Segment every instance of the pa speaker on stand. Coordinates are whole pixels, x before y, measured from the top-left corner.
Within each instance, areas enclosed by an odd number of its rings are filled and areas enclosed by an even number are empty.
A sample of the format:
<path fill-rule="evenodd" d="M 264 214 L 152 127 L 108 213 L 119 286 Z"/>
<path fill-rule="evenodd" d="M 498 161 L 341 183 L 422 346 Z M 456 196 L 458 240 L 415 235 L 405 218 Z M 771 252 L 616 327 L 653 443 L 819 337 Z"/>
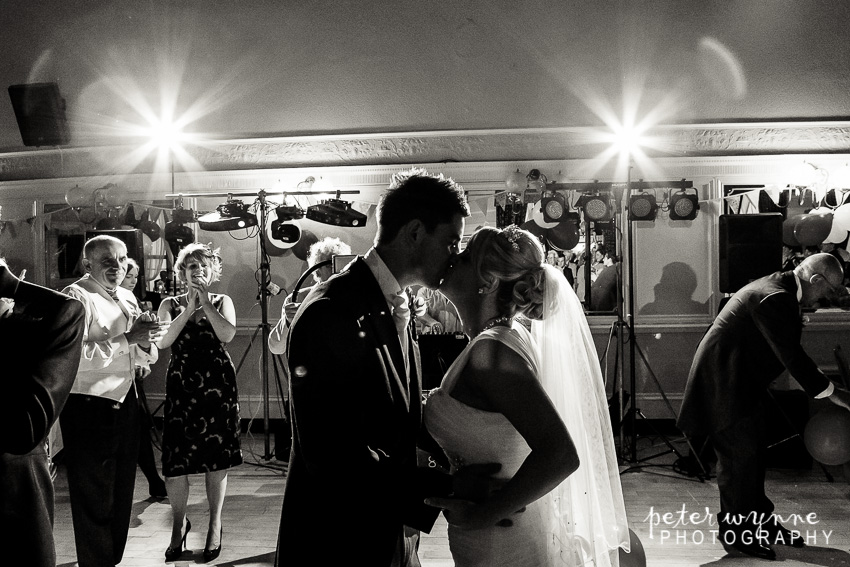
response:
<path fill-rule="evenodd" d="M 757 214 L 723 215 L 719 216 L 719 290 L 724 293 L 734 293 L 749 282 L 780 270 L 782 263 L 782 233 L 783 217 L 781 213 L 763 213 Z"/>

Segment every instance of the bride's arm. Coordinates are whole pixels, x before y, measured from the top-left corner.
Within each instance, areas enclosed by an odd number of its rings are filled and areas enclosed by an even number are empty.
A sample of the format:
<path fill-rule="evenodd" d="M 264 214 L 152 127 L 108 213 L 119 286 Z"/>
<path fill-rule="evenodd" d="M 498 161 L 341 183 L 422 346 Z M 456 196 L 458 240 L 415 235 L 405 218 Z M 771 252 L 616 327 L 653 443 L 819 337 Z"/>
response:
<path fill-rule="evenodd" d="M 448 523 L 471 529 L 494 525 L 552 490 L 579 467 L 579 462 L 576 450 L 567 428 L 532 370 L 518 354 L 498 341 L 485 340 L 476 344 L 460 379 L 463 388 L 480 400 L 483 409 L 504 414 L 526 441 L 532 450 L 515 475 L 501 489 L 493 493 L 484 501 L 476 504 L 455 500 L 442 499 L 433 503 L 445 509 Z"/>

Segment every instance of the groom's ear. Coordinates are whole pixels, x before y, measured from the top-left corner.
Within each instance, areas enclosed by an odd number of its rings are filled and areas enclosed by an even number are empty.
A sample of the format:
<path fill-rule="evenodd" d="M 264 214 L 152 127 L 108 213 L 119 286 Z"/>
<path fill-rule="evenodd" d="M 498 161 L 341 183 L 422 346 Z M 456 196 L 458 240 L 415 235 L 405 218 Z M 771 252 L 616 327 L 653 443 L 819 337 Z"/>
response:
<path fill-rule="evenodd" d="M 407 243 L 411 245 L 420 244 L 427 232 L 424 223 L 418 219 L 414 219 L 403 225 L 399 232 L 403 236 L 407 239 Z"/>

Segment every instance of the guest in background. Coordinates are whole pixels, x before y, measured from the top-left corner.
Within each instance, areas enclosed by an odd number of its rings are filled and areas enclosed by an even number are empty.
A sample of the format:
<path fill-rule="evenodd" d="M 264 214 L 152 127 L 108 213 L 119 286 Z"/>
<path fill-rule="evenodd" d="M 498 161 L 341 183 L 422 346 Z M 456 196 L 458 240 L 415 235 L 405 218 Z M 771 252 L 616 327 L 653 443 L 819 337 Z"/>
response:
<path fill-rule="evenodd" d="M 591 286 L 591 305 L 590 309 L 593 311 L 614 311 L 617 307 L 617 302 L 618 266 L 611 270 L 610 267 L 619 265 L 611 256 L 606 253 L 603 260 L 603 264 L 604 268 L 598 271 L 598 274 Z"/>
<path fill-rule="evenodd" d="M 313 288 L 313 286 L 309 286 L 300 289 L 295 300 L 289 293 L 285 299 L 280 320 L 271 331 L 268 342 L 270 352 L 274 354 L 284 354 L 290 324 L 302 301 Z M 308 253 L 307 262 L 309 267 L 330 260 L 336 255 L 351 255 L 351 247 L 338 238 L 326 237 L 310 246 Z M 311 273 L 315 284 L 325 281 L 333 274 L 333 266 L 329 265 L 317 269 Z"/>
<path fill-rule="evenodd" d="M 75 378 L 81 353 L 85 311 L 79 301 L 43 287 L 23 282 L 12 274 L 4 260 L 0 257 L 0 358 L 3 362 L 3 378 L 0 384 L 0 468 L 0 546 L 5 558 L 26 556 L 26 565 L 33 567 L 55 567 L 56 557 L 53 537 L 54 493 L 45 446 L 48 433 L 65 404 Z"/>
<path fill-rule="evenodd" d="M 82 262 L 86 275 L 62 291 L 81 301 L 85 309 L 85 327 L 80 362 L 70 396 L 60 417 L 67 466 L 68 482 L 78 562 L 80 567 L 115 565 L 121 562 L 129 528 L 138 455 L 138 405 L 134 383 L 134 367 L 154 362 L 158 355 L 154 342 L 164 333 L 166 326 L 158 322 L 155 315 L 142 313 L 133 294 L 119 286 L 127 270 L 127 248 L 121 240 L 108 235 L 99 235 L 85 242 Z"/>
<path fill-rule="evenodd" d="M 463 326 L 456 307 L 446 296 L 439 291 L 423 286 L 412 286 L 415 290 L 414 301 L 417 305 L 421 304 L 425 308 L 416 313 L 415 321 L 418 333 L 463 333 Z"/>
<path fill-rule="evenodd" d="M 268 341 L 269 351 L 273 354 L 284 356 L 281 366 L 282 382 L 281 387 L 286 400 L 283 406 L 284 417 L 288 424 L 290 418 L 289 414 L 288 395 L 290 377 L 288 365 L 285 358 L 286 344 L 291 322 L 304 299 L 314 286 L 305 286 L 300 289 L 294 299 L 290 293 L 285 297 L 280 320 L 271 330 Z M 350 246 L 338 238 L 326 237 L 310 246 L 308 252 L 307 263 L 310 268 L 318 264 L 331 259 L 336 255 L 347 255 L 351 254 Z M 319 284 L 329 278 L 333 273 L 333 266 L 324 266 L 312 271 L 312 277 L 315 284 Z M 288 453 L 291 448 L 291 438 L 288 434 L 278 440 L 284 439 L 289 442 L 276 448 L 276 452 Z"/>
<path fill-rule="evenodd" d="M 576 265 L 574 252 L 568 250 L 564 252 L 563 260 L 563 264 L 561 267 L 565 277 L 572 288 L 575 289 L 576 276 L 575 275 Z"/>
<path fill-rule="evenodd" d="M 160 320 L 172 322 L 168 331 L 159 343 L 161 348 L 172 347 L 166 378 L 162 464 L 169 500 L 172 507 L 172 532 L 170 544 L 164 553 L 167 561 L 174 561 L 182 555 L 191 524 L 186 516 L 189 487 L 188 474 L 204 474 L 209 507 L 209 523 L 203 555 L 206 562 L 215 559 L 221 552 L 223 531 L 221 516 L 226 490 L 228 469 L 242 463 L 239 435 L 239 411 L 235 368 L 225 347 L 236 335 L 236 315 L 231 298 L 226 295 L 210 293 L 209 286 L 220 279 L 222 267 L 218 251 L 197 242 L 182 248 L 175 262 L 176 277 L 188 286 L 188 293 L 164 299 L 159 308 Z"/>
<path fill-rule="evenodd" d="M 727 550 L 735 549 L 745 554 L 766 559 L 777 558 L 771 544 L 805 546 L 803 538 L 781 525 L 774 514 L 774 504 L 765 493 L 766 419 L 767 387 L 786 369 L 810 397 L 823 398 L 850 410 L 850 392 L 832 383 L 807 354 L 800 343 L 803 326 L 800 317 L 801 308 L 810 308 L 826 297 L 837 301 L 847 297 L 847 290 L 842 286 L 843 272 L 839 262 L 828 254 L 822 253 L 807 257 L 792 271 L 775 273 L 753 281 L 737 291 L 722 309 L 698 345 L 686 386 L 677 424 L 680 430 L 691 436 L 708 435 L 717 456 L 717 484 L 720 495 L 720 512 L 718 516 L 718 538 Z"/>
<path fill-rule="evenodd" d="M 135 385 L 141 412 L 139 422 L 140 427 L 139 438 L 138 464 L 148 482 L 150 496 L 159 499 L 166 498 L 167 494 L 164 481 L 160 476 L 156 464 L 150 434 L 154 426 L 148 406 L 144 386 L 144 378 L 151 373 L 150 364 L 135 367 Z M 125 276 L 121 283 L 121 287 L 133 292 L 137 284 L 140 268 L 137 262 L 132 258 L 128 258 L 128 264 Z"/>
<path fill-rule="evenodd" d="M 605 260 L 607 253 L 605 246 L 601 245 L 593 252 L 593 262 L 591 266 L 591 279 L 594 283 L 598 277 L 604 270 L 606 266 Z"/>

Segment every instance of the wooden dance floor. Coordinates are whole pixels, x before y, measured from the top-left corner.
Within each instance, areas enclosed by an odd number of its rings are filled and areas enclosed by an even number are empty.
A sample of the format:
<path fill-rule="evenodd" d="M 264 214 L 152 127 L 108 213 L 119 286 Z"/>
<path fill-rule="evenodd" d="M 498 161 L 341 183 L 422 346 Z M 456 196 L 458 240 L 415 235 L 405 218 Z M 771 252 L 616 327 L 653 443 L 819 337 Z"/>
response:
<path fill-rule="evenodd" d="M 705 506 L 715 513 L 719 505 L 716 485 L 713 478 L 704 483 L 675 473 L 669 467 L 649 466 L 621 475 L 631 529 L 641 538 L 649 567 L 732 566 L 767 565 L 766 561 L 727 554 L 719 543 L 713 543 L 711 531 L 717 528 L 705 521 Z M 829 467 L 835 482 L 828 482 L 820 467 L 807 471 L 774 469 L 769 471 L 768 491 L 782 517 L 797 515 L 804 520 L 797 528 L 809 537 L 809 547 L 802 549 L 776 546 L 777 556 L 784 567 L 811 566 L 850 566 L 850 485 L 840 467 Z M 222 553 L 213 565 L 248 567 L 272 566 L 285 478 L 283 462 L 262 460 L 263 438 L 244 437 L 245 463 L 231 472 L 223 515 L 224 531 Z M 163 553 L 169 542 L 171 521 L 169 502 L 150 499 L 146 480 L 140 471 L 137 476 L 136 497 L 128 544 L 121 567 L 164 565 Z M 65 468 L 60 465 L 56 485 L 56 535 L 58 564 L 64 567 L 77 565 Z M 190 477 L 191 488 L 188 515 L 194 522 L 187 541 L 190 549 L 175 565 L 195 565 L 203 562 L 202 552 L 206 535 L 207 509 L 202 476 Z M 453 567 L 448 547 L 445 521 L 441 518 L 431 535 L 423 534 L 420 556 L 423 567 Z M 339 550 L 336 565 L 357 564 L 344 556 L 345 550 Z M 677 525 L 684 507 L 687 525 Z M 647 454 L 654 454 L 659 447 L 646 447 Z"/>

